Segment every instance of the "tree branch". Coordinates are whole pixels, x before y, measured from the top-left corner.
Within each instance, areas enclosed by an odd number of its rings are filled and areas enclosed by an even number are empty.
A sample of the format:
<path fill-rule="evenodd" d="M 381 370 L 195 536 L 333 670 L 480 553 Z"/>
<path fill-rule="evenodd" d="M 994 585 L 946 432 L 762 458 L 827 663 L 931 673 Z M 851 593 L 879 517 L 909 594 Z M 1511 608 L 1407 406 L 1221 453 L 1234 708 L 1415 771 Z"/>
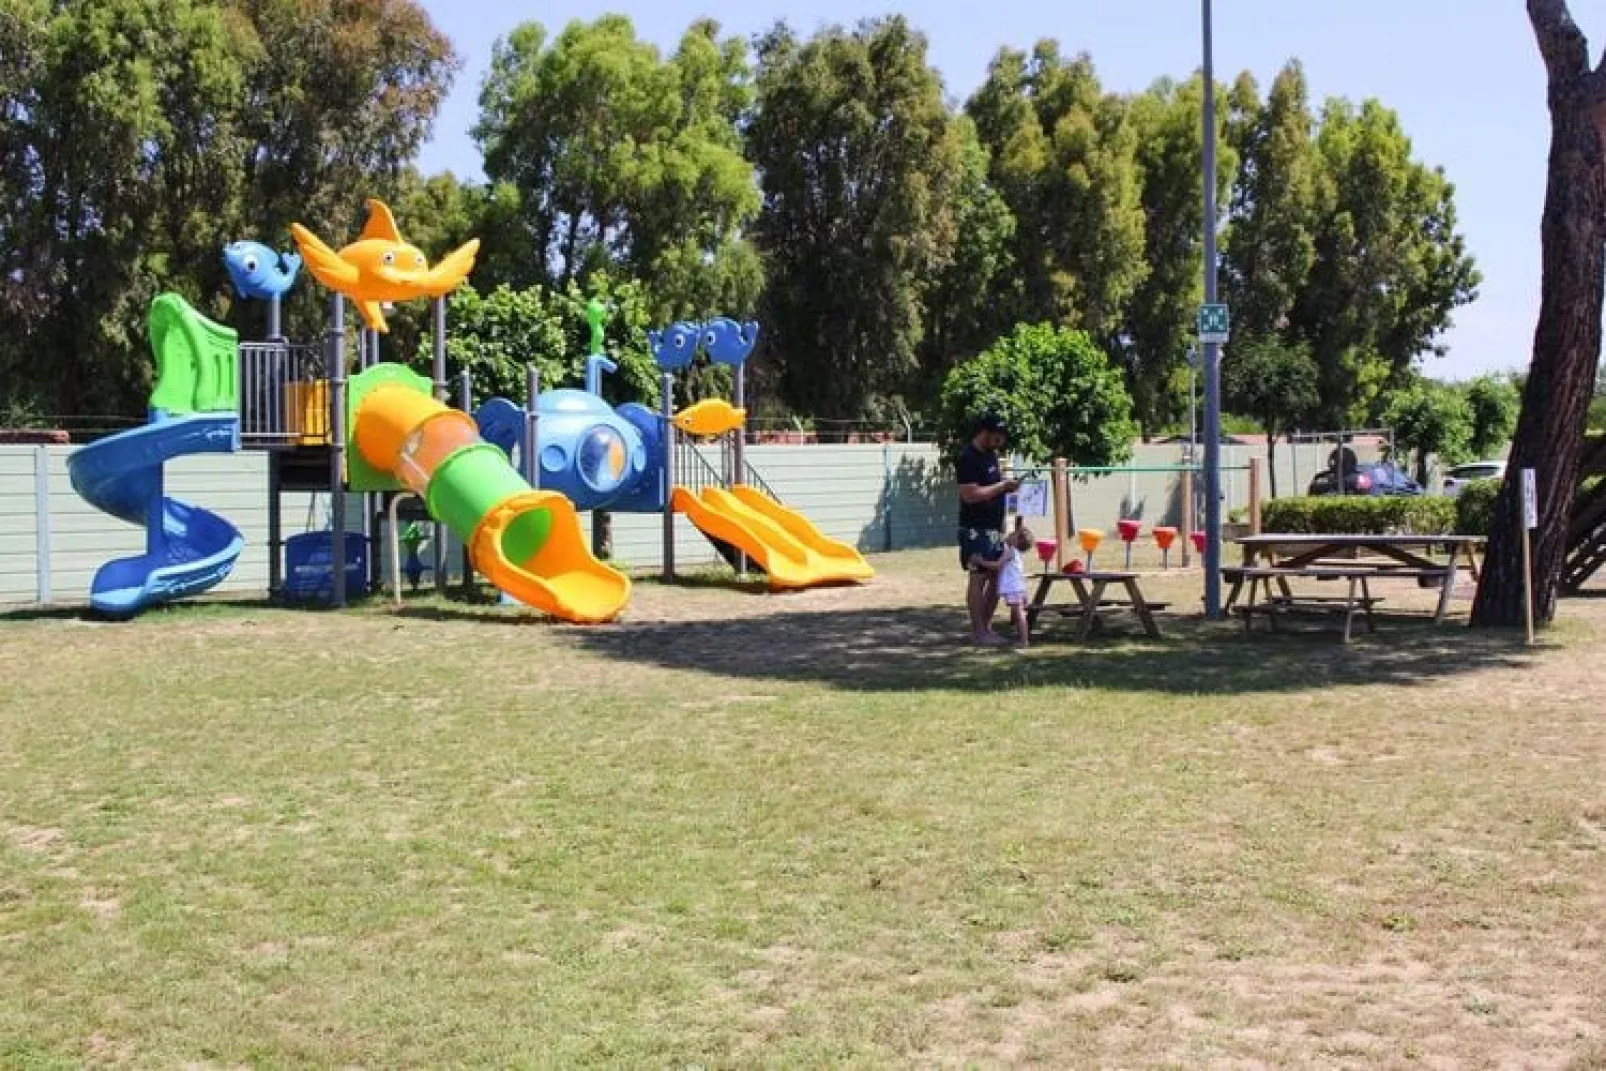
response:
<path fill-rule="evenodd" d="M 1587 40 L 1573 18 L 1566 0 L 1527 0 L 1527 11 L 1552 85 L 1564 84 L 1590 71 Z"/>

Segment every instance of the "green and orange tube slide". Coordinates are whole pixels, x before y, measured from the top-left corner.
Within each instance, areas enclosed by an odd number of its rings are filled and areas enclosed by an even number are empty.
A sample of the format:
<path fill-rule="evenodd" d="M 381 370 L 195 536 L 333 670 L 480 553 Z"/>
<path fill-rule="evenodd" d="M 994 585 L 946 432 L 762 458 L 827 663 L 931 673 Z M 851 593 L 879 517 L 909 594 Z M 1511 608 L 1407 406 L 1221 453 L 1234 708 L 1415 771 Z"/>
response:
<path fill-rule="evenodd" d="M 363 465 L 377 475 L 394 479 L 423 498 L 429 513 L 464 541 L 475 569 L 512 598 L 561 619 L 581 623 L 605 622 L 615 617 L 629 599 L 630 579 L 594 557 L 585 543 L 574 504 L 559 493 L 533 490 L 498 447 L 483 440 L 471 416 L 447 407 L 411 382 L 412 374 L 396 366 L 378 365 L 353 380 L 351 442 Z"/>

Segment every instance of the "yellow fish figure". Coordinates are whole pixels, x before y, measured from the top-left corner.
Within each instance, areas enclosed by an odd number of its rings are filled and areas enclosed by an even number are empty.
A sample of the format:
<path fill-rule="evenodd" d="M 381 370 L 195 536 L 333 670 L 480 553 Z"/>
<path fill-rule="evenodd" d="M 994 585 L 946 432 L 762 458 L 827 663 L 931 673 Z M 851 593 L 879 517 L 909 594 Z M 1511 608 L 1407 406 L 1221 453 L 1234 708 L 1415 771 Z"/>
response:
<path fill-rule="evenodd" d="M 743 427 L 745 422 L 745 410 L 734 407 L 723 399 L 714 398 L 701 401 L 676 413 L 671 422 L 684 433 L 699 437 L 713 437 Z"/>
<path fill-rule="evenodd" d="M 291 232 L 308 269 L 322 285 L 355 301 L 366 325 L 382 333 L 388 330 L 380 303 L 444 296 L 460 286 L 474 266 L 479 241 L 475 238 L 440 261 L 433 269 L 422 252 L 403 240 L 389 207 L 378 199 L 368 199 L 368 220 L 358 240 L 336 252 L 300 223 L 291 225 Z"/>

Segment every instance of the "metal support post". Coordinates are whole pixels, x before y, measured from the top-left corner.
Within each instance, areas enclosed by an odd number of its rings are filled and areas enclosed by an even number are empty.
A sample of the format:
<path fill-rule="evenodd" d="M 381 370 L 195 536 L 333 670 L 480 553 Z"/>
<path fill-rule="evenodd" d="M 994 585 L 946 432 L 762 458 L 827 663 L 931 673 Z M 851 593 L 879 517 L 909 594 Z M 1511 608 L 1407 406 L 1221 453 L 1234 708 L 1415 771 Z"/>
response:
<path fill-rule="evenodd" d="M 268 504 L 267 515 L 269 568 L 268 591 L 270 599 L 277 599 L 282 592 L 283 570 L 282 506 L 282 465 L 280 451 L 271 448 L 267 453 Z"/>
<path fill-rule="evenodd" d="M 661 377 L 661 410 L 664 440 L 663 489 L 662 578 L 666 582 L 675 580 L 675 519 L 672 501 L 676 482 L 677 449 L 675 428 L 673 421 L 674 378 L 672 373 L 664 372 Z"/>
<path fill-rule="evenodd" d="M 331 328 L 329 334 L 330 464 L 332 603 L 336 608 L 344 607 L 347 601 L 345 557 L 345 515 L 346 385 L 344 299 L 338 292 L 331 297 Z"/>
<path fill-rule="evenodd" d="M 1212 620 L 1220 619 L 1222 611 L 1221 582 L 1221 423 L 1220 346 L 1214 342 L 1205 342 L 1203 346 L 1204 365 L 1205 507 L 1206 538 L 1204 556 L 1206 617 Z M 1202 0 L 1203 46 L 1203 226 L 1205 303 L 1214 305 L 1218 298 L 1216 175 L 1216 125 L 1213 62 L 1212 0 Z"/>
<path fill-rule="evenodd" d="M 540 378 L 539 369 L 533 362 L 527 365 L 527 397 L 524 436 L 521 458 L 525 479 L 532 488 L 539 488 L 539 410 Z"/>
<path fill-rule="evenodd" d="M 746 484 L 745 441 L 746 432 L 745 425 L 734 429 L 732 464 L 733 471 L 731 486 Z M 735 366 L 733 399 L 735 408 L 742 409 L 745 405 L 745 364 Z M 745 552 L 738 551 L 737 568 L 738 575 L 745 575 L 748 571 L 748 560 Z"/>
<path fill-rule="evenodd" d="M 431 301 L 432 325 L 432 385 L 436 400 L 446 403 L 448 399 L 448 386 L 446 376 L 446 298 L 438 297 Z M 433 572 L 437 591 L 444 593 L 447 587 L 446 550 L 447 528 L 437 520 L 433 525 L 432 540 Z"/>
<path fill-rule="evenodd" d="M 460 373 L 459 384 L 460 409 L 466 414 L 472 415 L 473 407 L 473 388 L 472 373 L 465 367 Z M 469 546 L 465 543 L 462 550 L 463 582 L 463 592 L 465 596 L 472 596 L 474 589 L 474 573 Z"/>

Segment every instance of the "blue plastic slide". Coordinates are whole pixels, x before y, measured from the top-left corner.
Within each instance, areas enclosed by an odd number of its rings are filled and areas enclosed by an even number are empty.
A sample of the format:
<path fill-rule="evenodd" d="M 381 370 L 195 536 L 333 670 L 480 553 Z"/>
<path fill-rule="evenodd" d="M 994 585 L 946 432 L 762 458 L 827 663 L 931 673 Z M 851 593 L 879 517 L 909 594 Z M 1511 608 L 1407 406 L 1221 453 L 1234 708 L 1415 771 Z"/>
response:
<path fill-rule="evenodd" d="M 215 412 L 155 419 L 152 423 L 83 446 L 67 458 L 73 488 L 91 505 L 122 520 L 147 528 L 146 552 L 141 555 L 109 561 L 98 569 L 91 587 L 91 603 L 99 612 L 128 617 L 147 606 L 208 591 L 230 574 L 243 548 L 243 538 L 232 524 L 217 514 L 163 495 L 163 465 L 172 458 L 193 454 L 234 452 L 239 446 L 238 414 Z"/>

